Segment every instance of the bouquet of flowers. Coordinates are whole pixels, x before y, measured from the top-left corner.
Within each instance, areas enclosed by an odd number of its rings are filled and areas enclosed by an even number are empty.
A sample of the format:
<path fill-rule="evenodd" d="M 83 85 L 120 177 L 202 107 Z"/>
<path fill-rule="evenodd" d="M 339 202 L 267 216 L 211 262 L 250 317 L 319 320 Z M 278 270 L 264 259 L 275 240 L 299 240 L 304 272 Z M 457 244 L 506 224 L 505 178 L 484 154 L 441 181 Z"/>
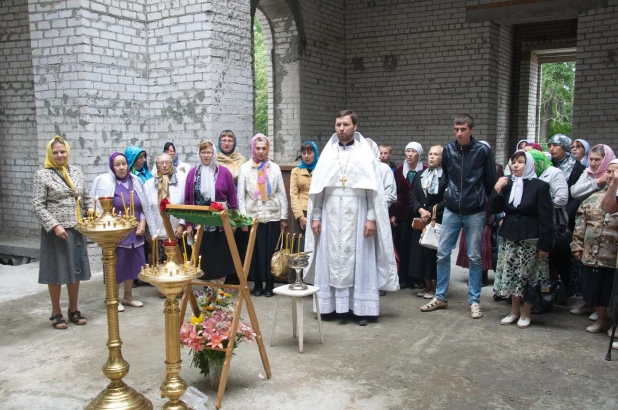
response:
<path fill-rule="evenodd" d="M 199 317 L 192 316 L 191 320 L 181 326 L 180 333 L 181 343 L 189 347 L 192 355 L 192 366 L 196 366 L 205 377 L 213 373 L 213 368 L 220 370 L 225 358 L 225 351 L 207 349 L 214 348 L 226 349 L 230 342 L 231 327 L 233 318 L 234 304 L 231 300 L 232 295 L 221 289 L 215 290 L 207 287 L 205 292 L 195 292 L 197 303 L 201 313 Z M 235 349 L 241 342 L 245 341 L 252 345 L 256 335 L 252 328 L 246 323 L 239 321 L 237 332 L 233 341 Z"/>

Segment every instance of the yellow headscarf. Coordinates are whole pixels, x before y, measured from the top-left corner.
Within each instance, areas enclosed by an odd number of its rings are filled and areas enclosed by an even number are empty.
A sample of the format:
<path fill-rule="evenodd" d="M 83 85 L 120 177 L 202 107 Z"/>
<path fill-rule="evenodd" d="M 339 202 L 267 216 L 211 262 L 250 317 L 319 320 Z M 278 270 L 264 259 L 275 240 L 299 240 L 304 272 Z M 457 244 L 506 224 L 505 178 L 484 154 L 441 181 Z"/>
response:
<path fill-rule="evenodd" d="M 44 162 L 44 168 L 49 169 L 57 169 L 60 173 L 62 177 L 72 190 L 74 190 L 74 186 L 73 182 L 68 173 L 68 165 L 70 154 L 70 148 L 68 143 L 59 136 L 57 134 L 52 140 L 48 142 L 46 149 L 46 154 Z M 52 147 L 55 142 L 60 142 L 65 146 L 67 153 L 66 165 L 62 166 L 58 165 L 53 157 L 52 152 Z"/>

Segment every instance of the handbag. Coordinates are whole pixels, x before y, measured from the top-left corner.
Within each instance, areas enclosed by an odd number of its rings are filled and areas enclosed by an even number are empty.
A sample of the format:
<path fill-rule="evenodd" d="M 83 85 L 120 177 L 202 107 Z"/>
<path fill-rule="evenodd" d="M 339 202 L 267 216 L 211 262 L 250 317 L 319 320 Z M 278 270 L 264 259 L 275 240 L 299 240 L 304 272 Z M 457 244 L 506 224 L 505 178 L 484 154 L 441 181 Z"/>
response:
<path fill-rule="evenodd" d="M 563 208 L 559 208 L 555 210 L 555 213 L 553 231 L 553 242 L 551 251 L 556 252 L 570 252 L 570 244 L 572 240 L 572 236 L 573 234 L 569 226 L 568 219 Z"/>
<path fill-rule="evenodd" d="M 423 222 L 421 218 L 414 218 L 412 224 L 412 228 L 416 230 L 423 230 L 425 227 L 426 226 L 424 222 Z"/>
<path fill-rule="evenodd" d="M 285 281 L 287 282 L 288 278 L 288 265 L 287 256 L 291 250 L 283 248 L 283 233 L 285 232 L 281 231 L 276 247 L 271 259 L 271 272 L 274 280 Z"/>
<path fill-rule="evenodd" d="M 437 205 L 434 205 L 433 209 L 431 222 L 424 228 L 419 241 L 420 245 L 432 249 L 437 249 L 440 240 L 441 224 L 436 223 L 436 217 Z"/>

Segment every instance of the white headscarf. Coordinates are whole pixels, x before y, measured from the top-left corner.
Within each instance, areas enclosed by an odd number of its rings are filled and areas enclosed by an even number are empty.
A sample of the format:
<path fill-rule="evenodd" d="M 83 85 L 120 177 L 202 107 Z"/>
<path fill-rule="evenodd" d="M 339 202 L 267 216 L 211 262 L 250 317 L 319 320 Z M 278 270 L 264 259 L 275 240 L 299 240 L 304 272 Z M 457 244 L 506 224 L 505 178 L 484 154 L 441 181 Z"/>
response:
<path fill-rule="evenodd" d="M 524 186 L 523 181 L 526 179 L 532 179 L 537 178 L 534 165 L 534 159 L 527 151 L 519 150 L 515 152 L 517 153 L 519 152 L 524 153 L 526 162 L 524 170 L 522 176 L 518 177 L 511 173 L 513 180 L 513 185 L 511 190 L 509 199 L 509 203 L 513 203 L 513 205 L 517 208 L 521 202 Z"/>
<path fill-rule="evenodd" d="M 419 155 L 419 159 L 415 171 L 423 171 L 423 164 L 421 158 L 424 152 L 422 147 L 420 143 L 415 142 L 411 142 L 406 145 L 405 152 L 409 149 L 414 149 Z M 403 167 L 403 174 L 404 178 L 408 179 L 408 173 L 410 170 L 407 160 L 404 160 Z"/>
<path fill-rule="evenodd" d="M 209 139 L 205 139 L 200 143 L 200 147 L 204 142 L 209 142 L 212 146 L 213 151 L 213 155 L 208 167 L 201 162 L 201 158 L 199 154 L 199 146 L 198 149 L 198 156 L 201 178 L 200 191 L 205 200 L 216 201 L 215 197 L 216 191 L 215 186 L 216 182 L 215 180 L 216 164 L 217 150 L 216 148 Z"/>
<path fill-rule="evenodd" d="M 380 155 L 378 146 L 376 142 L 369 138 L 365 138 L 367 142 L 368 141 L 369 141 L 371 145 L 371 149 L 377 159 L 379 159 L 379 155 Z"/>

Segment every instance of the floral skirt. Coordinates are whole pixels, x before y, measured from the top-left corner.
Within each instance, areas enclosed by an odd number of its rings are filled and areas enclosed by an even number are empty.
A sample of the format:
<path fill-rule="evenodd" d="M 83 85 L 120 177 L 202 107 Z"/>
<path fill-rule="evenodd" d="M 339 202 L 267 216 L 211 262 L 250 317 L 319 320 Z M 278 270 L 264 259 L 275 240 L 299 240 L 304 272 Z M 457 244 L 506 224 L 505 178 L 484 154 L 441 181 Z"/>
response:
<path fill-rule="evenodd" d="M 545 283 L 549 282 L 549 266 L 547 258 L 539 259 L 536 258 L 537 249 L 536 246 L 536 241 L 519 241 L 515 242 L 501 238 L 499 247 L 497 267 L 496 268 L 494 286 L 494 292 L 503 297 L 513 296 L 523 297 L 527 282 L 538 282 Z"/>

